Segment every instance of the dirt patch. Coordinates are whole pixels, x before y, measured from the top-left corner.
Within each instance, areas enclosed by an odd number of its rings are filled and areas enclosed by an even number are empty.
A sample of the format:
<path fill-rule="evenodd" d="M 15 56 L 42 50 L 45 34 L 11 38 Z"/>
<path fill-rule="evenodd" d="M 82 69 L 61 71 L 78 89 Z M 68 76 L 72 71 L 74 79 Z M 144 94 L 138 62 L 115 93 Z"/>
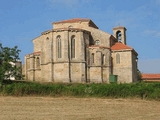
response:
<path fill-rule="evenodd" d="M 6 97 L 0 96 L 0 119 L 3 120 L 160 120 L 160 102 L 158 101 L 149 101 L 137 99 L 110 99 L 88 98 L 72 98 L 62 97 L 58 98 L 48 97 Z"/>

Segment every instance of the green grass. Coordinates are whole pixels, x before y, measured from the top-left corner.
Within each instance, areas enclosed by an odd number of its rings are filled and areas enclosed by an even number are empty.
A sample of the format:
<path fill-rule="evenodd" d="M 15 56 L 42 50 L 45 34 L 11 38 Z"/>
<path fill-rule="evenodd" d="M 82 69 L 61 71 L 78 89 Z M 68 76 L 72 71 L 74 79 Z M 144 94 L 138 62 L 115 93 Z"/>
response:
<path fill-rule="evenodd" d="M 0 91 L 1 94 L 3 95 L 22 96 L 34 96 L 32 95 L 41 96 L 66 96 L 85 97 L 98 97 L 117 98 L 134 98 L 151 99 L 160 100 L 160 83 L 142 83 L 120 84 L 104 84 L 106 83 L 100 84 L 93 84 L 95 83 L 89 84 L 64 84 L 60 83 L 54 84 L 42 84 L 34 82 L 26 82 L 20 83 L 22 82 L 18 82 L 16 83 L 12 82 L 4 85 L 3 86 Z"/>

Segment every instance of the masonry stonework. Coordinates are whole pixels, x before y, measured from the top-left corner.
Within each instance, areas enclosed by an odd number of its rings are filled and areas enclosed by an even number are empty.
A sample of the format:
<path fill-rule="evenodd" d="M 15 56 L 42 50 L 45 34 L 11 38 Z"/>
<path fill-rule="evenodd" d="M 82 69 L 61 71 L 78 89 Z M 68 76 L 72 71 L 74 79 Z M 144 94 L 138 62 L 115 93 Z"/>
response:
<path fill-rule="evenodd" d="M 113 28 L 114 36 L 106 32 L 99 30 L 97 26 L 93 22 L 92 20 L 88 19 L 81 19 L 75 18 L 77 19 L 73 19 L 56 22 L 53 22 L 53 29 L 44 32 L 38 37 L 32 40 L 34 47 L 34 52 L 25 56 L 25 63 L 23 69 L 23 73 L 26 79 L 31 81 L 48 82 L 59 82 L 68 83 L 72 82 L 79 83 L 93 82 L 98 83 L 109 83 L 110 75 L 118 75 L 118 83 L 128 83 L 137 81 L 137 62 L 136 60 L 138 55 L 134 49 L 126 45 L 126 27 L 119 27 Z"/>

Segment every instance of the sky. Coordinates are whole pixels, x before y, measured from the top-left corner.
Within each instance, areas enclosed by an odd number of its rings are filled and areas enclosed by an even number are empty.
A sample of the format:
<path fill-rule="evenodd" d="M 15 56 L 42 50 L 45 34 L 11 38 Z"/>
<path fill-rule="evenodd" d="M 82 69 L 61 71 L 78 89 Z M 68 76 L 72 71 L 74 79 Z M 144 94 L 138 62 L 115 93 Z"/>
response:
<path fill-rule="evenodd" d="M 138 69 L 143 73 L 160 73 L 160 13 L 160 0 L 0 0 L 0 42 L 3 46 L 12 47 L 17 46 L 21 51 L 20 55 L 20 59 L 24 62 L 24 57 L 25 55 L 33 52 L 33 45 L 32 40 L 40 35 L 44 31 L 52 29 L 52 22 L 69 19 L 76 18 L 88 18 L 92 20 L 100 29 L 111 34 L 113 34 L 112 28 L 118 26 L 125 26 L 127 29 L 127 45 L 131 46 L 137 51 L 138 55 Z"/>

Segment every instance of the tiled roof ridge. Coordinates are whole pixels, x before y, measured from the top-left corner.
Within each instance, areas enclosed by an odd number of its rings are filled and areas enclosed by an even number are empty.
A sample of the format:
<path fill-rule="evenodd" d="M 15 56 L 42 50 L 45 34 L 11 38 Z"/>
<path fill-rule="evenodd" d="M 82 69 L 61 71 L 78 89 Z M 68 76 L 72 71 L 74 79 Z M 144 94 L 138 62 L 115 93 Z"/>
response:
<path fill-rule="evenodd" d="M 86 18 L 71 18 L 73 19 L 63 20 L 51 23 L 53 24 L 66 23 L 72 23 L 82 21 L 90 21 L 90 19 Z"/>
<path fill-rule="evenodd" d="M 27 54 L 24 56 L 35 54 L 33 55 L 37 54 L 41 54 L 41 51 L 35 51 L 37 52 L 33 52 L 29 54 Z"/>
<path fill-rule="evenodd" d="M 33 52 L 33 54 L 40 54 L 42 52 L 40 51 L 35 51 L 37 52 Z"/>

